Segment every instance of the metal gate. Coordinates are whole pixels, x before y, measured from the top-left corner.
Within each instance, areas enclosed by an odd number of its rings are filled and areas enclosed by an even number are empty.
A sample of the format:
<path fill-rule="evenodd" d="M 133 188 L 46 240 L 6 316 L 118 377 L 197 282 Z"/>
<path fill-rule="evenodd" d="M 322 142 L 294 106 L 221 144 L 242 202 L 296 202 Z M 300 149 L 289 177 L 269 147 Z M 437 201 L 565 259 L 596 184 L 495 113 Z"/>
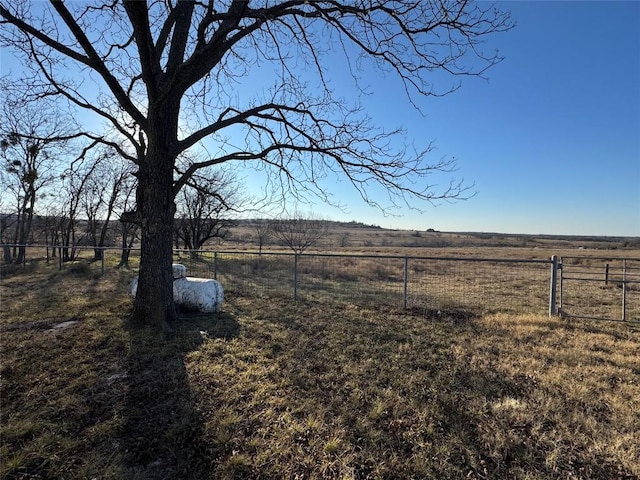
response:
<path fill-rule="evenodd" d="M 562 316 L 569 317 L 586 318 L 635 322 L 640 322 L 640 258 L 618 258 L 575 256 L 563 256 L 559 264 L 559 292 L 558 296 L 559 312 Z"/>

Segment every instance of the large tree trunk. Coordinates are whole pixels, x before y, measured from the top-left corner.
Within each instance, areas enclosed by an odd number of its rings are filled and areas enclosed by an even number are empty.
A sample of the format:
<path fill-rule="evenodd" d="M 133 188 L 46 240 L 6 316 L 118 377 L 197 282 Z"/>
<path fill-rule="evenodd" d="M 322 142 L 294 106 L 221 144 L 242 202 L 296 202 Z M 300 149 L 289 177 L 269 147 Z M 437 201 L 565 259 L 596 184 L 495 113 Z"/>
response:
<path fill-rule="evenodd" d="M 173 222 L 175 210 L 173 191 L 173 167 L 175 158 L 168 153 L 169 149 L 167 143 L 150 141 L 147 154 L 140 162 L 138 176 L 138 208 L 141 226 L 141 254 L 138 287 L 133 309 L 132 320 L 136 325 L 152 327 L 171 331 L 171 325 L 178 317 L 173 298 L 172 256 Z M 162 131 L 159 136 L 162 139 Z"/>

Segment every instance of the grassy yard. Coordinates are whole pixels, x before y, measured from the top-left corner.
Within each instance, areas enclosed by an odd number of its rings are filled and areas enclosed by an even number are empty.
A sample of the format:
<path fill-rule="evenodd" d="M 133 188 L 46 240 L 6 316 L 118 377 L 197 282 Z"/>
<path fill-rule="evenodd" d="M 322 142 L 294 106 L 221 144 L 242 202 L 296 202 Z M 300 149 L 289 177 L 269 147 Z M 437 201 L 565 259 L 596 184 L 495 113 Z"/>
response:
<path fill-rule="evenodd" d="M 1 376 L 0 479 L 485 479 L 639 479 L 640 473 L 640 332 L 627 324 L 560 320 L 528 315 L 494 315 L 477 318 L 463 311 L 386 311 L 343 305 L 230 296 L 218 315 L 185 314 L 182 325 L 171 339 L 127 326 L 126 317 L 131 304 L 125 293 L 131 273 L 110 268 L 103 277 L 81 266 L 61 272 L 43 265 L 3 272 L 0 287 Z"/>

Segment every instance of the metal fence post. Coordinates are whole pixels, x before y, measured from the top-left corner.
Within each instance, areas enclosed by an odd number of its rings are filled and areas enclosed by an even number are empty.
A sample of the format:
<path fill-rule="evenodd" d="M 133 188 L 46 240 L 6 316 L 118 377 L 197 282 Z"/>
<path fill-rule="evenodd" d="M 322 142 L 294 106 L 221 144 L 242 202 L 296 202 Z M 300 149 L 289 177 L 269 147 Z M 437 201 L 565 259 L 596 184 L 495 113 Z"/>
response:
<path fill-rule="evenodd" d="M 560 257 L 558 267 L 560 271 L 559 290 L 558 305 L 559 303 L 558 310 L 558 314 L 561 315 L 563 314 L 563 285 L 564 273 L 563 262 L 562 257 Z"/>
<path fill-rule="evenodd" d="M 294 266 L 293 277 L 294 297 L 294 301 L 297 301 L 298 278 L 298 255 L 296 252 L 294 255 Z"/>
<path fill-rule="evenodd" d="M 555 254 L 551 258 L 551 275 L 550 284 L 549 307 L 549 317 L 553 316 L 557 314 L 556 297 L 557 278 L 558 262 L 558 258 Z"/>
<path fill-rule="evenodd" d="M 213 271 L 213 276 L 214 280 L 217 280 L 218 262 L 218 251 L 214 252 Z"/>
<path fill-rule="evenodd" d="M 626 259 L 623 259 L 622 272 L 622 321 L 626 321 L 626 283 L 627 285 L 626 276 Z"/>
<path fill-rule="evenodd" d="M 408 258 L 406 255 L 404 258 L 404 270 L 403 283 L 404 281 L 403 290 L 403 309 L 406 310 L 408 305 L 408 278 L 409 274 L 408 265 Z"/>

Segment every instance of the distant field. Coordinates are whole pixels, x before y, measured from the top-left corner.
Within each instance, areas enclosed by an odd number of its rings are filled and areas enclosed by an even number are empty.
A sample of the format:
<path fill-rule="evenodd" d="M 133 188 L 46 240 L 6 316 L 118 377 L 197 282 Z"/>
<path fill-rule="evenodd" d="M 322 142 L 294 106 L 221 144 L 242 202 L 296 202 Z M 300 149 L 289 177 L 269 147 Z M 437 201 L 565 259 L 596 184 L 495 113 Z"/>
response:
<path fill-rule="evenodd" d="M 368 254 L 423 256 L 475 256 L 495 258 L 548 258 L 552 255 L 569 255 L 608 256 L 614 258 L 631 257 L 640 258 L 640 237 L 590 237 L 480 233 L 465 233 L 410 230 L 391 230 L 359 224 L 330 222 L 327 234 L 306 251 L 315 253 Z M 256 229 L 248 222 L 242 222 L 230 228 L 224 239 L 218 238 L 211 240 L 205 245 L 204 250 L 256 251 L 260 248 Z M 263 250 L 274 252 L 291 252 L 272 235 L 267 237 L 263 245 Z M 28 249 L 27 257 L 46 258 L 45 249 Z M 81 255 L 88 258 L 92 253 L 91 246 L 82 247 Z"/>
<path fill-rule="evenodd" d="M 466 259 L 549 260 L 553 254 L 565 260 L 566 268 L 557 274 L 566 279 L 557 290 L 558 307 L 565 316 L 584 316 L 620 320 L 640 321 L 640 239 L 604 237 L 572 237 L 386 230 L 368 226 L 333 223 L 328 235 L 299 259 L 294 292 L 293 257 L 258 255 L 257 231 L 249 225 L 233 227 L 226 239 L 213 241 L 206 247 L 208 251 L 195 257 L 188 252 L 176 250 L 174 260 L 186 264 L 189 275 L 209 277 L 219 276 L 228 290 L 243 295 L 276 295 L 289 299 L 296 295 L 301 299 L 320 300 L 327 298 L 369 307 L 381 306 L 409 307 L 425 311 L 463 309 L 478 314 L 501 312 L 545 314 L 549 307 L 550 268 L 548 264 L 460 261 Z M 91 262 L 93 250 L 86 246 L 78 253 L 81 265 L 65 264 L 64 269 L 88 268 L 95 273 L 112 268 L 119 262 L 120 251 L 107 250 L 105 262 Z M 292 253 L 272 238 L 262 246 L 265 253 Z M 27 258 L 46 264 L 46 250 L 40 247 L 27 249 Z M 133 277 L 139 259 L 139 251 L 133 251 L 130 262 Z M 406 265 L 409 271 L 405 277 L 403 257 L 430 257 L 436 260 L 411 259 Z M 623 258 L 632 259 L 626 265 L 626 286 L 622 292 Z M 49 249 L 49 265 L 55 265 L 57 260 Z M 318 256 L 326 254 L 345 255 L 343 258 Z M 605 282 L 605 268 L 609 268 L 610 277 Z M 214 260 L 213 251 L 223 252 Z M 444 257 L 456 260 L 437 260 Z"/>
<path fill-rule="evenodd" d="M 4 271 L 0 281 L 0 312 L 2 400 L 0 428 L 0 477 L 10 479 L 296 479 L 474 479 L 497 478 L 532 479 L 640 479 L 640 332 L 632 325 L 611 322 L 565 321 L 538 315 L 502 314 L 481 316 L 368 308 L 328 301 L 265 299 L 229 294 L 220 315 L 185 314 L 176 334 L 168 339 L 126 325 L 131 302 L 124 293 L 132 272 L 107 269 L 105 275 L 81 266 L 61 272 L 43 263 Z"/>
<path fill-rule="evenodd" d="M 311 250 L 315 252 L 400 254 L 405 255 L 426 255 L 441 251 L 453 254 L 496 254 L 500 258 L 515 256 L 528 256 L 545 257 L 553 255 L 585 254 L 595 255 L 604 253 L 616 256 L 640 256 L 640 237 L 584 237 L 566 236 L 444 232 L 413 230 L 392 230 L 356 224 L 332 223 L 328 230 L 328 235 L 322 238 Z M 224 240 L 211 241 L 210 248 L 258 250 L 257 230 L 250 225 L 233 226 Z M 265 248 L 272 250 L 282 250 L 276 239 L 268 236 Z"/>

